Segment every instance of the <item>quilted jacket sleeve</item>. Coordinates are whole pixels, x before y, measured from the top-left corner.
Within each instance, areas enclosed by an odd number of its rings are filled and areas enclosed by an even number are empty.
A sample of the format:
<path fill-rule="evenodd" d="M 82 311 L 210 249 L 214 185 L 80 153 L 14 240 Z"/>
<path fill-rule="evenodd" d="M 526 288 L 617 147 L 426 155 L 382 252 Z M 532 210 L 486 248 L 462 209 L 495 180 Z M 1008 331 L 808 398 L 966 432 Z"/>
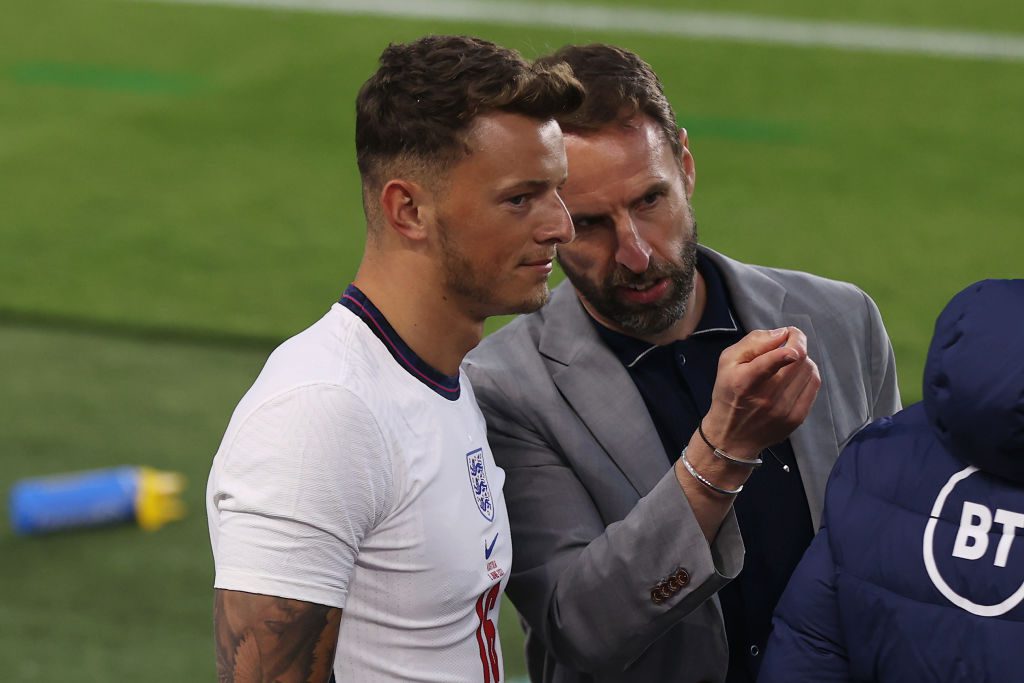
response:
<path fill-rule="evenodd" d="M 840 626 L 834 581 L 835 567 L 830 548 L 827 528 L 822 528 L 815 538 L 792 576 L 773 617 L 773 630 L 767 646 L 765 659 L 760 669 L 758 683 L 791 683 L 795 681 L 813 681 L 817 683 L 834 683 L 850 681 L 847 657 Z"/>

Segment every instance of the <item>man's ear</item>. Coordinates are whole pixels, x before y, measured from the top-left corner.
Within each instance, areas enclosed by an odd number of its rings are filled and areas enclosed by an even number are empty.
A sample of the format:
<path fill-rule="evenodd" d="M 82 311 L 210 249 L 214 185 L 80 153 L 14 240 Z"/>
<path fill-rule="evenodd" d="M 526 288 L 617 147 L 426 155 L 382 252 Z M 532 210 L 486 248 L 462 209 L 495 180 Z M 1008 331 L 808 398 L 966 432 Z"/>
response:
<path fill-rule="evenodd" d="M 679 132 L 679 139 L 681 144 L 682 150 L 681 166 L 683 171 L 686 188 L 687 198 L 692 197 L 695 184 L 695 164 L 694 159 L 689 149 L 688 136 L 685 128 L 680 127 Z"/>
<path fill-rule="evenodd" d="M 425 240 L 428 234 L 427 230 L 430 194 L 420 185 L 412 181 L 400 179 L 392 179 L 385 184 L 380 193 L 382 216 L 385 229 L 391 229 L 406 239 L 417 241 Z"/>

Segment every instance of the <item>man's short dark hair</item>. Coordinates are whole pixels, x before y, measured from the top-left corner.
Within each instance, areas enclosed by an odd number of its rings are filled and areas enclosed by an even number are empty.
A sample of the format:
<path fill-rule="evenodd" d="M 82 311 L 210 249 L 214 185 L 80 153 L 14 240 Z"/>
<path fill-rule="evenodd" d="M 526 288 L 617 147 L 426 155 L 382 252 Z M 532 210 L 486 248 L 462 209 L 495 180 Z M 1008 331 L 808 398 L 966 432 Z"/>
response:
<path fill-rule="evenodd" d="M 556 119 L 578 107 L 583 98 L 582 88 L 567 65 L 534 66 L 517 52 L 477 38 L 465 36 L 428 36 L 410 43 L 389 45 L 381 54 L 379 68 L 362 87 L 356 101 L 356 145 L 358 166 L 363 179 L 364 192 L 379 187 L 400 163 L 402 169 L 424 169 L 434 173 L 445 170 L 467 153 L 465 137 L 476 116 L 498 111 L 519 114 L 541 120 Z"/>
<path fill-rule="evenodd" d="M 568 45 L 551 54 L 536 60 L 536 64 L 551 67 L 560 64 L 568 64 L 585 89 L 586 95 L 580 107 L 559 117 L 558 120 L 564 132 L 583 134 L 596 131 L 612 123 L 621 122 L 638 114 L 647 115 L 658 125 L 678 158 L 682 155 L 682 146 L 678 136 L 678 126 L 674 112 L 664 93 L 662 83 L 648 63 L 633 52 L 607 44 L 593 44 L 584 46 Z"/>

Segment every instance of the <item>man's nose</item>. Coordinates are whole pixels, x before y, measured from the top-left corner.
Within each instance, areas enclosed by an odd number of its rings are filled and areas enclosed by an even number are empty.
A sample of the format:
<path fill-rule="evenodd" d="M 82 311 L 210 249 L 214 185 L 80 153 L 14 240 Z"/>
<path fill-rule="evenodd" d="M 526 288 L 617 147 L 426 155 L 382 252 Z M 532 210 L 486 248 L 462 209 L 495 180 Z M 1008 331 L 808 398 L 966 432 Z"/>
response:
<path fill-rule="evenodd" d="M 553 193 L 553 198 L 546 210 L 539 237 L 537 242 L 554 242 L 560 244 L 568 243 L 574 239 L 575 233 L 571 217 L 562 199 L 557 193 Z"/>
<path fill-rule="evenodd" d="M 617 262 L 634 273 L 642 273 L 646 271 L 649 265 L 652 249 L 642 236 L 633 218 L 627 215 L 616 219 L 615 228 L 617 243 L 615 257 Z"/>

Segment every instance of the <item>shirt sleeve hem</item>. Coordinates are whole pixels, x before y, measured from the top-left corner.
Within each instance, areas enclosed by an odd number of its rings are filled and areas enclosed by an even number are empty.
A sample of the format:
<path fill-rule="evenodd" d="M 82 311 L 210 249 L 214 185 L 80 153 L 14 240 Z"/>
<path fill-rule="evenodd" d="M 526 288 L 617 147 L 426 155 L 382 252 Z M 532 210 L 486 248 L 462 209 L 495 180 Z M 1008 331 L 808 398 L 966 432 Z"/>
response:
<path fill-rule="evenodd" d="M 247 573 L 218 571 L 214 584 L 215 589 L 231 590 L 298 600 L 340 609 L 344 609 L 347 599 L 347 591 L 336 588 L 327 588 L 280 577 L 261 576 Z"/>

